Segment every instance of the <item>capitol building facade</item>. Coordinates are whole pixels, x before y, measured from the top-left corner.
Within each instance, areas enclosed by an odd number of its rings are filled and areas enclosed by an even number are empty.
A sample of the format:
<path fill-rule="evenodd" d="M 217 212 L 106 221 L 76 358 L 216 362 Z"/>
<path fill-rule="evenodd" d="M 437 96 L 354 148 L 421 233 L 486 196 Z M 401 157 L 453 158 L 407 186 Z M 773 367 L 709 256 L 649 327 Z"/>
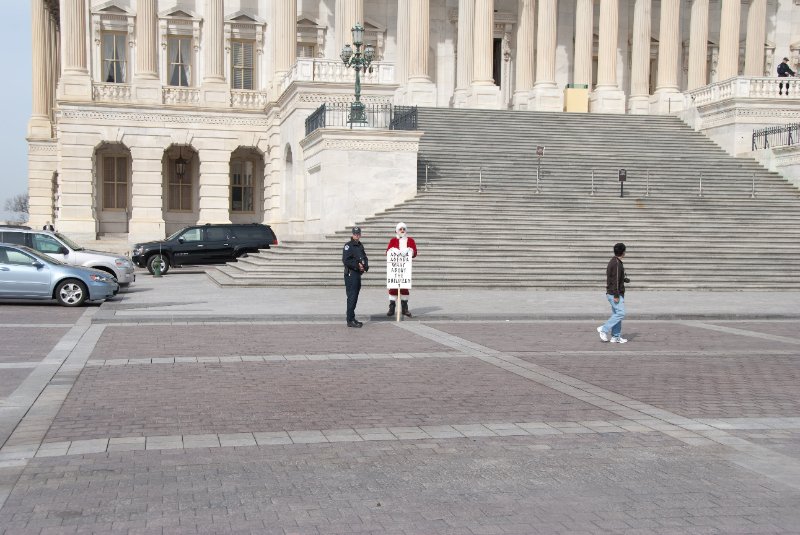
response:
<path fill-rule="evenodd" d="M 323 150 L 361 151 L 367 159 L 408 166 L 407 173 L 417 174 L 414 159 L 419 134 L 363 129 L 321 142 L 306 135 L 305 120 L 319 106 L 352 101 L 354 74 L 339 57 L 357 23 L 364 26 L 364 41 L 375 49 L 371 69 L 361 75 L 365 104 L 597 113 L 676 114 L 737 156 L 749 151 L 749 135 L 755 127 L 798 121 L 796 87 L 779 92 L 776 67 L 784 56 L 794 70 L 800 61 L 800 7 L 797 0 L 238 0 L 31 0 L 33 45 L 33 108 L 28 130 L 30 214 L 32 226 L 53 222 L 59 230 L 79 239 L 94 239 L 99 235 L 123 235 L 132 242 L 160 238 L 189 224 L 263 222 L 274 226 L 280 237 L 318 235 L 406 199 L 414 192 L 400 187 L 382 191 L 365 183 L 362 191 L 341 194 L 369 197 L 355 209 L 343 198 L 340 218 L 325 218 L 337 196 L 321 187 L 340 179 L 318 157 Z"/>

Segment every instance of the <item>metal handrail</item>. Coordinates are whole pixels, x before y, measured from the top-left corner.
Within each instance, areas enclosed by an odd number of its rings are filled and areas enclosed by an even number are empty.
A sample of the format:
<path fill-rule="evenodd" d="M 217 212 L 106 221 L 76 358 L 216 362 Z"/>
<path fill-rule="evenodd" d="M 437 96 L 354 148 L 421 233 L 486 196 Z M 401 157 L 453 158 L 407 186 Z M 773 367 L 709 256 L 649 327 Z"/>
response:
<path fill-rule="evenodd" d="M 306 137 L 318 129 L 330 127 L 387 129 L 396 130 L 416 130 L 418 126 L 418 118 L 417 107 L 403 106 L 394 107 L 390 104 L 370 104 L 364 106 L 364 116 L 366 120 L 354 122 L 350 121 L 351 104 L 346 102 L 324 103 L 307 117 L 305 124 L 305 131 Z"/>
<path fill-rule="evenodd" d="M 752 151 L 774 147 L 794 145 L 800 141 L 800 123 L 782 125 L 768 127 L 753 131 L 752 138 Z"/>
<path fill-rule="evenodd" d="M 321 128 L 325 128 L 326 124 L 325 120 L 326 116 L 326 104 L 323 103 L 319 108 L 306 118 L 305 123 L 305 134 L 307 136 L 316 130 Z"/>
<path fill-rule="evenodd" d="M 390 124 L 390 130 L 417 130 L 418 124 L 418 106 L 395 106 L 392 111 L 392 116 Z"/>

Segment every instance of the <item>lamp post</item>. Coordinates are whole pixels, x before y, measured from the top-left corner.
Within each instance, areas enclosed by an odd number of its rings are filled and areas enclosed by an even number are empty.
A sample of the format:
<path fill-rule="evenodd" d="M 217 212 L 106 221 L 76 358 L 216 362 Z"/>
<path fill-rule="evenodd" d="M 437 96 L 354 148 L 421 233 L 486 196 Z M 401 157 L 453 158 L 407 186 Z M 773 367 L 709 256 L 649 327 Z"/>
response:
<path fill-rule="evenodd" d="M 360 72 L 369 69 L 371 64 L 374 59 L 375 50 L 372 46 L 368 44 L 364 46 L 364 29 L 358 22 L 352 29 L 353 45 L 346 44 L 343 48 L 340 56 L 345 66 L 355 70 L 355 101 L 351 104 L 350 111 L 348 118 L 348 123 L 367 123 L 364 104 L 360 100 L 361 91 Z M 362 53 L 362 46 L 364 49 Z"/>

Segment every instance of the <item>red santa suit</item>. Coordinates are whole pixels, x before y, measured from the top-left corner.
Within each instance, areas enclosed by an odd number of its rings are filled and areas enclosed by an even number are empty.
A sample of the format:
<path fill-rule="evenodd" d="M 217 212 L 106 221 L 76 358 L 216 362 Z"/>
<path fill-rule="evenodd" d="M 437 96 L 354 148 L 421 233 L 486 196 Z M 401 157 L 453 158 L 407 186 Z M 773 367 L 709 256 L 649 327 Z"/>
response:
<path fill-rule="evenodd" d="M 390 240 L 386 249 L 387 253 L 390 249 L 395 248 L 401 250 L 408 248 L 412 250 L 412 258 L 417 257 L 417 248 L 414 239 L 409 237 L 395 237 Z M 409 289 L 401 289 L 401 300 L 405 296 L 409 295 Z M 388 290 L 390 296 L 397 296 L 397 288 Z"/>

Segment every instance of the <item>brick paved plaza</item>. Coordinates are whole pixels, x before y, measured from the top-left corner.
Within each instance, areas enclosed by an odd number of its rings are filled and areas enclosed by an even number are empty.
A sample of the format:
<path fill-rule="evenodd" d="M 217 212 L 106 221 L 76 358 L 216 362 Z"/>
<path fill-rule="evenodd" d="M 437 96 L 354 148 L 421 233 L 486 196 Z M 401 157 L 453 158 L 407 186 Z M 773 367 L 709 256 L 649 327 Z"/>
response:
<path fill-rule="evenodd" d="M 766 319 L 723 311 L 695 319 L 653 318 L 625 323 L 626 345 L 603 344 L 594 331 L 601 319 L 520 319 L 512 321 L 421 315 L 398 325 L 375 313 L 360 331 L 328 316 L 277 319 L 271 312 L 258 319 L 251 304 L 239 320 L 226 310 L 224 321 L 172 311 L 169 297 L 146 305 L 147 290 L 170 284 L 168 278 L 146 281 L 117 301 L 74 311 L 48 305 L 0 304 L 0 442 L 0 533 L 280 533 L 515 534 L 546 533 L 800 533 L 800 318 Z M 360 308 L 368 321 L 369 299 Z"/>

